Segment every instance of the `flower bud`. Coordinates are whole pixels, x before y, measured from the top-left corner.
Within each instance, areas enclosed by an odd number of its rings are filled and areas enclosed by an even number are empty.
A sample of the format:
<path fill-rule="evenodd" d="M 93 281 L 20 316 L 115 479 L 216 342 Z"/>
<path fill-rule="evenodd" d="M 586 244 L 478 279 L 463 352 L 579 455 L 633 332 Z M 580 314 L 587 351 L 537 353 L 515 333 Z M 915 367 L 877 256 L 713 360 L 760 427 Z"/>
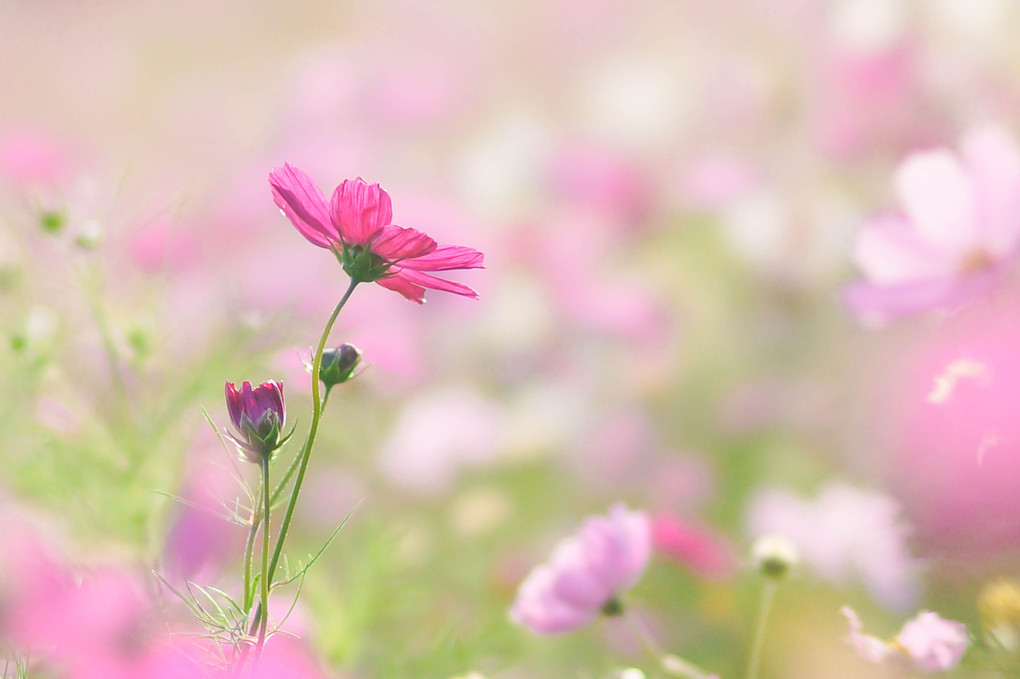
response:
<path fill-rule="evenodd" d="M 777 580 L 783 578 L 793 566 L 799 562 L 799 556 L 795 545 L 785 537 L 777 535 L 769 535 L 758 539 L 755 543 L 752 550 L 752 557 L 755 568 L 764 575 Z"/>
<path fill-rule="evenodd" d="M 361 359 L 361 351 L 354 346 L 346 343 L 337 348 L 325 351 L 322 356 L 319 373 L 319 377 L 327 389 L 350 380 Z"/>
<path fill-rule="evenodd" d="M 249 381 L 245 381 L 239 391 L 231 381 L 224 384 L 228 411 L 233 425 L 237 432 L 236 436 L 228 432 L 227 436 L 233 441 L 244 459 L 250 462 L 258 463 L 271 456 L 285 441 L 287 437 L 282 435 L 285 422 L 285 407 L 282 382 L 268 381 L 254 388 Z"/>
<path fill-rule="evenodd" d="M 75 244 L 80 248 L 87 250 L 96 249 L 101 243 L 104 236 L 104 230 L 102 225 L 97 219 L 89 219 L 82 223 L 75 238 Z"/>

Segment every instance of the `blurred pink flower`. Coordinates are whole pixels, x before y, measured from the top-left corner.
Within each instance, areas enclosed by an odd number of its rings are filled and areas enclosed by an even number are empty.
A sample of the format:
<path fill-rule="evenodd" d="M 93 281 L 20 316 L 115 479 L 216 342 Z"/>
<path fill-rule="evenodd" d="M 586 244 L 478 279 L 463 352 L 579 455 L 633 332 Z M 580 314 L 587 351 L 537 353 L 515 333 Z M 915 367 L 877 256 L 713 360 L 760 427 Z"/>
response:
<path fill-rule="evenodd" d="M 651 546 L 649 521 L 643 513 L 629 510 L 621 503 L 610 508 L 608 516 L 592 516 L 585 522 L 578 534 L 559 543 L 549 562 L 533 570 L 520 586 L 510 614 L 513 620 L 540 634 L 556 634 L 575 630 L 594 620 L 608 605 L 612 605 L 620 593 L 635 584 L 643 572 L 649 559 Z"/>
<path fill-rule="evenodd" d="M 719 579 L 728 577 L 736 571 L 736 561 L 731 547 L 722 536 L 707 528 L 673 515 L 659 512 L 651 518 L 651 539 L 654 551 L 688 568 L 699 576 L 708 579 Z"/>
<path fill-rule="evenodd" d="M 956 667 L 969 644 L 967 629 L 962 623 L 944 619 L 934 612 L 924 611 L 906 623 L 893 641 L 887 643 L 876 637 L 863 634 L 861 622 L 855 611 L 845 606 L 842 611 L 850 626 L 850 632 L 847 641 L 863 659 L 876 663 L 901 663 L 905 661 L 915 669 L 924 672 L 947 671 Z"/>
<path fill-rule="evenodd" d="M 4 132 L 0 137 L 0 177 L 13 184 L 22 186 L 37 184 L 53 185 L 66 180 L 70 174 L 74 164 L 72 151 L 53 136 L 40 131 L 23 129 Z"/>
<path fill-rule="evenodd" d="M 474 389 L 464 388 L 449 388 L 441 391 L 425 392 L 405 406 L 380 450 L 378 457 L 379 466 L 390 481 L 405 490 L 425 494 L 435 493 L 448 488 L 463 468 L 483 466 L 491 463 L 501 454 L 505 413 L 492 401 Z"/>
<path fill-rule="evenodd" d="M 270 180 L 275 202 L 301 234 L 313 244 L 334 251 L 351 279 L 361 282 L 376 282 L 418 303 L 423 303 L 426 288 L 440 290 L 474 298 L 477 294 L 467 286 L 439 278 L 425 272 L 478 268 L 482 267 L 483 255 L 475 249 L 459 246 L 438 247 L 433 239 L 417 230 L 393 225 L 390 196 L 377 184 L 368 184 L 361 179 L 346 180 L 337 187 L 329 205 L 322 193 L 309 177 L 289 164 L 271 171 Z"/>
<path fill-rule="evenodd" d="M 872 596 L 888 606 L 902 610 L 914 606 L 920 594 L 919 561 L 910 555 L 906 542 L 910 530 L 900 517 L 899 509 L 894 500 L 877 492 L 863 491 L 841 483 L 834 483 L 826 487 L 813 502 L 776 490 L 761 493 L 751 502 L 748 514 L 749 533 L 757 537 L 772 534 L 782 535 L 794 543 L 808 567 L 820 577 L 839 586 L 847 586 L 852 577 L 859 578 Z"/>
<path fill-rule="evenodd" d="M 233 501 L 237 494 L 237 483 L 228 465 L 211 462 L 220 450 L 219 440 L 213 436 L 208 442 L 204 439 L 192 451 L 195 467 L 187 473 L 187 480 L 179 494 L 184 501 L 178 504 L 164 542 L 162 574 L 172 582 L 179 583 L 186 581 L 201 582 L 213 580 L 227 561 L 243 550 L 246 531 L 244 526 L 229 519 Z"/>
<path fill-rule="evenodd" d="M 849 286 L 844 293 L 849 308 L 865 322 L 879 323 L 927 310 L 955 308 L 995 288 L 1016 256 L 1020 230 L 1020 150 L 1004 130 L 987 127 L 965 136 L 959 157 L 944 149 L 912 154 L 898 168 L 894 182 L 904 213 L 880 216 L 864 224 L 856 235 L 853 258 L 867 280 Z"/>
<path fill-rule="evenodd" d="M 891 356 L 894 370 L 880 368 L 876 388 L 882 396 L 869 411 L 869 417 L 879 423 L 885 417 L 890 427 L 887 433 L 879 433 L 875 440 L 884 444 L 881 460 L 892 488 L 902 502 L 906 513 L 917 530 L 917 543 L 924 554 L 958 557 L 967 568 L 978 567 L 982 560 L 1015 549 L 1020 543 L 1020 493 L 1020 423 L 1015 405 L 1020 401 L 1020 325 L 1016 298 L 1004 294 L 996 303 L 974 307 L 923 334 Z"/>
<path fill-rule="evenodd" d="M 919 54 L 918 41 L 901 36 L 889 44 L 870 48 L 853 45 L 833 45 L 831 41 L 823 41 L 823 53 L 817 56 L 816 63 L 818 88 L 812 88 L 813 105 L 812 132 L 824 152 L 839 159 L 854 158 L 870 153 L 906 148 L 934 134 L 936 115 L 919 116 L 918 112 L 923 106 L 918 75 Z"/>

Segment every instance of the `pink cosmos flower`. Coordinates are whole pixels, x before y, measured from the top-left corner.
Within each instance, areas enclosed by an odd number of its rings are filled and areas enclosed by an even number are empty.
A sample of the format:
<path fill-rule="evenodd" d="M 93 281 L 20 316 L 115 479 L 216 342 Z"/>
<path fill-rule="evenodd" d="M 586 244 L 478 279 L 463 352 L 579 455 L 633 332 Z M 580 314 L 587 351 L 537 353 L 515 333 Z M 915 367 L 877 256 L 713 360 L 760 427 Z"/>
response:
<path fill-rule="evenodd" d="M 912 154 L 898 167 L 894 183 L 904 213 L 880 216 L 864 224 L 856 235 L 853 258 L 866 280 L 848 287 L 845 299 L 852 312 L 867 322 L 880 323 L 922 311 L 959 306 L 993 289 L 1001 281 L 1009 264 L 1015 259 L 1020 237 L 1020 150 L 1004 130 L 988 128 L 970 133 L 963 141 L 959 157 L 944 149 Z"/>
<path fill-rule="evenodd" d="M 578 534 L 558 544 L 549 562 L 533 570 L 521 585 L 510 612 L 511 619 L 539 634 L 556 634 L 575 630 L 591 622 L 602 612 L 616 607 L 618 594 L 634 585 L 644 571 L 650 556 L 651 544 L 649 521 L 643 513 L 630 511 L 621 503 L 610 508 L 608 516 L 593 516 L 586 521 Z"/>
<path fill-rule="evenodd" d="M 736 569 L 736 561 L 732 549 L 722 536 L 707 527 L 665 512 L 659 512 L 651 518 L 651 538 L 654 549 L 657 553 L 686 567 L 699 576 L 708 579 L 720 579 L 730 577 Z"/>
<path fill-rule="evenodd" d="M 888 643 L 861 632 L 862 624 L 855 611 L 845 606 L 842 611 L 850 626 L 850 633 L 847 639 L 862 659 L 877 663 L 898 662 L 905 661 L 915 669 L 924 672 L 946 671 L 956 667 L 969 644 L 966 627 L 962 623 L 944 619 L 934 612 L 924 611 L 906 623 L 893 641 Z"/>
<path fill-rule="evenodd" d="M 271 380 L 253 388 L 249 381 L 244 381 L 239 391 L 232 382 L 225 382 L 225 394 L 229 415 L 238 435 L 227 432 L 226 436 L 235 443 L 244 460 L 254 463 L 259 463 L 263 457 L 272 455 L 290 436 L 282 433 L 285 426 L 285 406 L 282 383 Z"/>
<path fill-rule="evenodd" d="M 426 288 L 440 290 L 474 298 L 478 295 L 469 287 L 439 278 L 427 272 L 482 268 L 483 254 L 474 249 L 458 246 L 438 247 L 435 241 L 424 233 L 392 224 L 391 197 L 377 184 L 368 184 L 360 178 L 343 182 L 335 189 L 330 204 L 310 178 L 300 170 L 286 164 L 271 171 L 269 178 L 275 202 L 303 236 L 317 246 L 332 250 L 341 262 L 346 273 L 356 282 L 376 282 L 419 304 L 423 303 Z"/>

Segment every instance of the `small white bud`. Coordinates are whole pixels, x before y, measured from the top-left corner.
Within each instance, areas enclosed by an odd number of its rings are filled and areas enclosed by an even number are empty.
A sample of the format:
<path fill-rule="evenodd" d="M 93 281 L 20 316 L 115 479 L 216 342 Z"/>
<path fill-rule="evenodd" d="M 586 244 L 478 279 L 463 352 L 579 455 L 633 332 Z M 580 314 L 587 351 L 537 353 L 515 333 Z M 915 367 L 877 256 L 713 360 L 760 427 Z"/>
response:
<path fill-rule="evenodd" d="M 752 551 L 752 557 L 755 568 L 764 575 L 777 579 L 784 577 L 790 569 L 799 563 L 799 556 L 796 546 L 788 539 L 779 535 L 768 535 L 758 539 L 754 544 Z"/>

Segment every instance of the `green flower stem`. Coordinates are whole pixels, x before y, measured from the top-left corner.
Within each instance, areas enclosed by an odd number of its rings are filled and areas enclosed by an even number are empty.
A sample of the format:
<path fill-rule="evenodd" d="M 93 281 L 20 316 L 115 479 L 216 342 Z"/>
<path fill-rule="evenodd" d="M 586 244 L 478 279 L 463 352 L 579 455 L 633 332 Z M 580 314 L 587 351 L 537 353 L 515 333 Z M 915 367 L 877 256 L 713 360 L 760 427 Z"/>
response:
<path fill-rule="evenodd" d="M 312 393 L 313 411 L 308 433 L 298 455 L 299 463 L 293 489 L 286 509 L 273 552 L 264 580 L 268 587 L 268 582 L 272 577 L 279 562 L 301 488 L 316 435 L 323 406 L 320 395 L 320 382 L 318 378 L 322 356 L 328 338 L 337 318 L 356 287 L 359 281 L 352 279 L 345 293 L 334 309 L 325 326 L 313 357 L 312 372 Z M 250 629 L 254 630 L 256 624 L 263 624 L 266 609 L 265 602 L 261 602 L 257 610 Z"/>
<path fill-rule="evenodd" d="M 768 620 L 778 586 L 777 582 L 772 579 L 768 579 L 765 584 L 751 653 L 746 678 L 751 679 L 757 679 L 764 643 Z"/>
<path fill-rule="evenodd" d="M 261 523 L 261 510 L 254 510 L 245 547 L 244 558 L 244 581 L 243 598 L 244 610 L 247 614 L 253 604 L 254 593 L 251 586 L 253 553 L 254 551 L 254 545 Z"/>
<path fill-rule="evenodd" d="M 301 452 L 305 449 L 302 446 L 302 450 L 294 457 L 289 465 L 287 470 L 278 483 L 272 494 L 271 499 L 273 506 L 282 494 L 291 477 L 297 469 L 302 458 Z M 329 396 L 332 390 L 328 388 L 322 399 L 322 403 L 320 409 L 320 414 L 325 411 Z"/>
<path fill-rule="evenodd" d="M 709 673 L 696 665 L 676 655 L 665 653 L 642 625 L 627 611 L 623 611 L 621 616 L 646 651 L 652 656 L 663 671 L 672 676 L 683 677 L 690 679 L 704 679 L 709 676 Z"/>
<path fill-rule="evenodd" d="M 263 497 L 263 516 L 267 518 L 263 523 L 262 532 L 263 538 L 261 568 L 260 596 L 261 608 L 264 613 L 268 611 L 269 586 L 268 565 L 268 559 L 270 547 L 270 524 L 268 519 L 270 510 L 270 490 L 269 479 L 270 455 L 264 455 L 261 461 Z M 266 613 L 260 616 L 260 621 L 258 637 L 256 648 L 256 665 L 260 659 L 266 636 L 268 617 Z"/>

